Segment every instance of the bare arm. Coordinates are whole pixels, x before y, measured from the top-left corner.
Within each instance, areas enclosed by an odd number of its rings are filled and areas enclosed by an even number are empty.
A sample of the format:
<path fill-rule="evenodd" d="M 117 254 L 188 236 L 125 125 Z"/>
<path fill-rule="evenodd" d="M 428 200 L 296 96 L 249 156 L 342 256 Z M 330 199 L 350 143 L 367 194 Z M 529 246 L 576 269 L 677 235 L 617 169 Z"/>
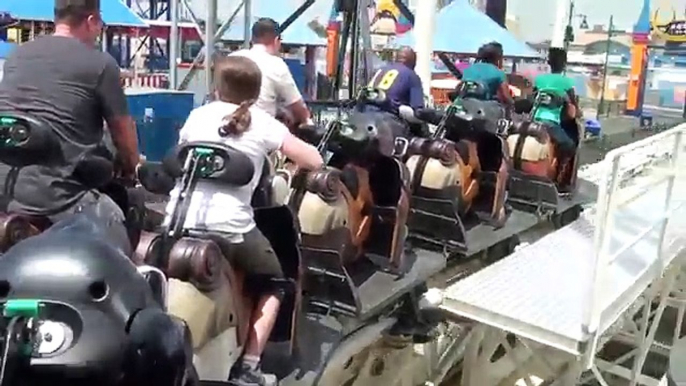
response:
<path fill-rule="evenodd" d="M 305 103 L 298 89 L 287 65 L 283 61 L 283 65 L 280 71 L 279 81 L 277 83 L 277 92 L 279 97 L 283 100 L 287 110 L 289 110 L 294 120 L 293 125 L 297 127 L 308 122 L 311 116 L 310 112 Z"/>
<path fill-rule="evenodd" d="M 500 102 L 508 106 L 510 106 L 514 105 L 514 102 L 510 94 L 509 85 L 507 82 L 502 82 L 498 90 L 498 98 Z"/>
<path fill-rule="evenodd" d="M 310 170 L 316 170 L 321 168 L 325 164 L 322 157 L 315 147 L 299 139 L 289 132 L 285 136 L 280 149 L 284 155 L 293 161 L 297 166 Z"/>
<path fill-rule="evenodd" d="M 294 119 L 294 127 L 298 127 L 304 124 L 306 124 L 310 121 L 311 115 L 309 110 L 302 98 L 301 100 L 290 105 L 286 107 L 291 113 Z"/>
<path fill-rule="evenodd" d="M 96 91 L 96 95 L 103 109 L 104 117 L 108 125 L 114 145 L 122 162 L 123 172 L 126 174 L 133 174 L 139 162 L 139 154 L 135 122 L 129 114 L 126 99 L 120 83 L 120 71 L 113 59 L 109 60 L 102 73 Z"/>

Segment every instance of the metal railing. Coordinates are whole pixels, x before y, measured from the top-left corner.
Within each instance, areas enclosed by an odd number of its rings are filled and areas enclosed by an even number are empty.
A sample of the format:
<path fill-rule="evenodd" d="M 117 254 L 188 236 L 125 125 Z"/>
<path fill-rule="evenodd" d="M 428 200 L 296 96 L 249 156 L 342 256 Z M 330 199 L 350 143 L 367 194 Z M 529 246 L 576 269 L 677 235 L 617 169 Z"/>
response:
<path fill-rule="evenodd" d="M 584 323 L 586 330 L 593 338 L 589 353 L 595 352 L 599 336 L 645 289 L 655 278 L 659 277 L 675 256 L 664 253 L 663 243 L 668 222 L 676 206 L 674 191 L 678 176 L 684 176 L 683 161 L 686 157 L 686 123 L 667 131 L 612 151 L 604 159 L 605 172 L 599 187 L 599 195 L 596 207 L 594 248 L 595 260 L 592 285 L 587 296 L 590 301 L 584 312 Z M 635 275 L 635 280 L 626 288 L 613 288 L 610 284 L 621 274 Z M 626 270 L 631 265 L 631 274 L 620 270 Z"/>

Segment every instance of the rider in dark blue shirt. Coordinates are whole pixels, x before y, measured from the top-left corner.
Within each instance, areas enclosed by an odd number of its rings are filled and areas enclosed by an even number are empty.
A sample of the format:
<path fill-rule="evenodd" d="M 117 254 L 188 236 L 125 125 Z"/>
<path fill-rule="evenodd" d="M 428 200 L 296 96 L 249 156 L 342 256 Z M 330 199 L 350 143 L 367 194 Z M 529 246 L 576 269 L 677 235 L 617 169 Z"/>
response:
<path fill-rule="evenodd" d="M 398 115 L 401 106 L 409 106 L 415 111 L 424 107 L 424 100 L 423 89 L 421 80 L 414 70 L 416 63 L 416 53 L 410 48 L 405 47 L 399 51 L 396 63 L 391 63 L 378 70 L 368 86 L 384 91 L 389 102 L 388 106 L 381 107 L 386 111 L 393 114 Z"/>

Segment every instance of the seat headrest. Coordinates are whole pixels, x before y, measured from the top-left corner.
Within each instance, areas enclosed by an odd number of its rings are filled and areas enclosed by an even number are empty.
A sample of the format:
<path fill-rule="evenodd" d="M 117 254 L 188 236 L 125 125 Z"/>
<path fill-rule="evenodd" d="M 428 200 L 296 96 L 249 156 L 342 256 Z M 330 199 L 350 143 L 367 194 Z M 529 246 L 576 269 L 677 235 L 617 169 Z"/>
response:
<path fill-rule="evenodd" d="M 32 165 L 48 165 L 56 160 L 60 152 L 59 141 L 56 134 L 49 125 L 27 114 L 14 112 L 0 112 L 0 162 L 15 167 L 22 167 Z"/>
<path fill-rule="evenodd" d="M 179 178 L 183 173 L 188 171 L 183 170 L 188 156 L 193 152 L 193 157 L 196 157 L 199 164 L 199 168 L 200 178 L 205 179 L 217 180 L 229 184 L 237 186 L 242 186 L 248 184 L 252 179 L 255 173 L 255 168 L 253 163 L 247 155 L 234 148 L 222 143 L 206 141 L 199 141 L 195 142 L 189 142 L 178 145 L 172 151 L 163 161 L 164 171 L 174 178 Z"/>

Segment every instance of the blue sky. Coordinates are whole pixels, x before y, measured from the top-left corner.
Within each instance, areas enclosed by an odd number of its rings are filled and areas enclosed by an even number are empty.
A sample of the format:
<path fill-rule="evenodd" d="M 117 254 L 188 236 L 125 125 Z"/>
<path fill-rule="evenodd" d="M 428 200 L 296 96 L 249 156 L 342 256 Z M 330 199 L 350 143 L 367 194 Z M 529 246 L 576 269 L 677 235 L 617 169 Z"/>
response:
<path fill-rule="evenodd" d="M 519 17 L 521 31 L 524 39 L 538 41 L 550 38 L 551 31 L 555 13 L 556 0 L 508 0 L 508 12 Z M 613 14 L 616 28 L 623 29 L 630 29 L 636 21 L 642 8 L 643 0 L 575 0 L 575 13 L 587 14 L 589 25 L 600 24 L 608 24 L 609 19 Z M 672 7 L 677 9 L 677 14 L 683 17 L 686 11 L 686 0 L 652 0 L 652 11 L 660 7 L 663 17 L 671 17 Z M 577 18 L 576 25 L 577 27 L 581 20 Z"/>

